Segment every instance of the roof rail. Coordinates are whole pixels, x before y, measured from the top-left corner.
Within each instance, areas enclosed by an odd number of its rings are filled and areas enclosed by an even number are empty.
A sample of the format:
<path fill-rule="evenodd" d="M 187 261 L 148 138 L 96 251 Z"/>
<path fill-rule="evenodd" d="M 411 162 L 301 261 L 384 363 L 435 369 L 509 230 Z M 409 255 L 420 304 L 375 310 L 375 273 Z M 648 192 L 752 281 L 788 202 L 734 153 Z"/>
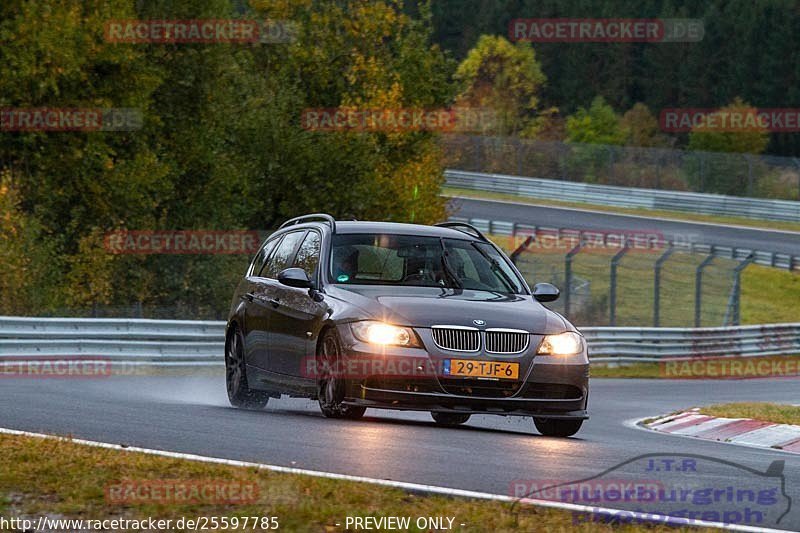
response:
<path fill-rule="evenodd" d="M 444 222 L 435 224 L 435 226 L 442 227 L 453 228 L 485 241 L 488 241 L 484 234 L 474 226 L 470 224 L 462 222 Z"/>
<path fill-rule="evenodd" d="M 318 214 L 313 214 L 305 215 L 293 218 L 283 223 L 278 229 L 282 229 L 289 226 L 313 221 L 314 219 L 323 220 L 331 226 L 332 233 L 336 233 L 336 222 L 333 216 L 326 214 L 316 213 Z"/>

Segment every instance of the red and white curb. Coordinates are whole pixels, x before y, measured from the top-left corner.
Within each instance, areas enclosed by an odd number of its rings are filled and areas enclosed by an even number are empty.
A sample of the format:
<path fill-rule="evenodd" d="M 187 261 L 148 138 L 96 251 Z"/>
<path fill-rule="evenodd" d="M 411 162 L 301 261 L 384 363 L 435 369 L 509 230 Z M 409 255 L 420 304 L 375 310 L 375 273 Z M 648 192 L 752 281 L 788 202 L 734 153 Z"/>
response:
<path fill-rule="evenodd" d="M 684 436 L 730 443 L 754 447 L 776 449 L 794 453 L 800 453 L 800 425 L 777 424 L 751 419 L 714 417 L 700 414 L 699 409 L 695 408 L 690 410 L 662 417 L 640 425 L 655 431 Z"/>

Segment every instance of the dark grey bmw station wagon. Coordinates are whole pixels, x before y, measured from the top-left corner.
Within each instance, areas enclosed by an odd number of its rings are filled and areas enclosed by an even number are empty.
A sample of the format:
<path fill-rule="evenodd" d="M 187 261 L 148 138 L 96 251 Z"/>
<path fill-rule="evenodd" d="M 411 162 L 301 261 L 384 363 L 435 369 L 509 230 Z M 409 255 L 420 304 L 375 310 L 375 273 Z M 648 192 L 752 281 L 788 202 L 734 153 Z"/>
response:
<path fill-rule="evenodd" d="M 531 289 L 506 255 L 474 227 L 460 223 L 444 223 L 434 226 L 378 222 L 338 221 L 328 215 L 308 215 L 287 221 L 264 242 L 235 291 L 226 330 L 226 384 L 231 405 L 254 410 L 283 395 L 316 399 L 326 417 L 359 418 L 369 408 L 429 411 L 436 423 L 449 426 L 465 423 L 473 413 L 532 417 L 539 432 L 550 437 L 575 435 L 587 415 L 589 361 L 585 339 L 565 318 L 540 304 L 559 298 L 558 288 L 542 282 Z"/>

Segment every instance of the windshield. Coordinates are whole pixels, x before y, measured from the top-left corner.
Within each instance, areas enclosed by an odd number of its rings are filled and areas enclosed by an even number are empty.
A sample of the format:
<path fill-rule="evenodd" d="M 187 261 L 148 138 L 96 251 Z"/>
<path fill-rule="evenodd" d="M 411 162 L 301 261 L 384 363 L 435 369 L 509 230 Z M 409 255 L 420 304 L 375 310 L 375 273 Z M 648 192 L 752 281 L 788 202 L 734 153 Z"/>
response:
<path fill-rule="evenodd" d="M 343 284 L 416 286 L 489 291 L 495 292 L 521 294 L 524 290 L 517 276 L 504 257 L 491 244 L 466 240 L 406 235 L 380 234 L 339 234 L 334 236 L 331 257 L 331 276 L 335 282 Z"/>

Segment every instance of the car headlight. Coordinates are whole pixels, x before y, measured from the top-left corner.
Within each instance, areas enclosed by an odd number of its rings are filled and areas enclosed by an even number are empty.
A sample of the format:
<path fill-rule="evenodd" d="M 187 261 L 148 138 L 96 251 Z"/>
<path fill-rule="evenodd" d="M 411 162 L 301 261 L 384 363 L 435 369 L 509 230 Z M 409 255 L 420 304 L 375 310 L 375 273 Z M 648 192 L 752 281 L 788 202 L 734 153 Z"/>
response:
<path fill-rule="evenodd" d="M 417 347 L 419 344 L 416 335 L 411 328 L 396 326 L 381 322 L 375 321 L 361 321 L 351 323 L 351 329 L 355 337 L 360 340 L 371 344 L 384 345 L 394 345 L 410 347 Z"/>
<path fill-rule="evenodd" d="M 583 340 L 581 336 L 574 332 L 567 332 L 555 335 L 546 335 L 542 341 L 537 351 L 537 355 L 549 355 L 562 356 L 578 354 L 583 350 Z"/>

